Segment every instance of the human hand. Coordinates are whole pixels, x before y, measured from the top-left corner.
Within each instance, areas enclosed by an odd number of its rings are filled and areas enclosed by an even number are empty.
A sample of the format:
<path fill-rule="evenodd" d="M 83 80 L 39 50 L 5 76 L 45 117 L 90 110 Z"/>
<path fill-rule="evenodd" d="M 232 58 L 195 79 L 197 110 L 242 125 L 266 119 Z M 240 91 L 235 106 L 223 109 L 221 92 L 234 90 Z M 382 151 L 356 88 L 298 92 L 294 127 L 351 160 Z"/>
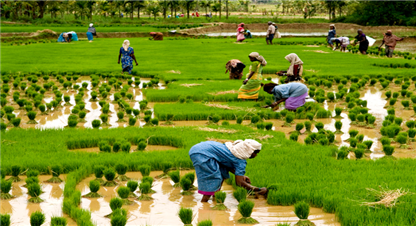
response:
<path fill-rule="evenodd" d="M 248 81 L 248 79 L 247 79 L 243 81 L 243 84 L 246 85 Z"/>
<path fill-rule="evenodd" d="M 244 175 L 244 180 L 246 183 L 251 184 L 251 181 L 249 177 L 245 176 Z"/>
<path fill-rule="evenodd" d="M 269 105 L 265 105 L 265 106 L 260 107 L 262 108 L 268 108 L 272 106 Z"/>
<path fill-rule="evenodd" d="M 381 51 L 381 47 L 378 47 L 378 51 Z"/>
<path fill-rule="evenodd" d="M 266 195 L 268 191 L 266 187 L 262 187 L 260 191 L 257 193 L 261 195 Z"/>
<path fill-rule="evenodd" d="M 136 61 L 136 66 L 138 66 L 138 63 Z"/>

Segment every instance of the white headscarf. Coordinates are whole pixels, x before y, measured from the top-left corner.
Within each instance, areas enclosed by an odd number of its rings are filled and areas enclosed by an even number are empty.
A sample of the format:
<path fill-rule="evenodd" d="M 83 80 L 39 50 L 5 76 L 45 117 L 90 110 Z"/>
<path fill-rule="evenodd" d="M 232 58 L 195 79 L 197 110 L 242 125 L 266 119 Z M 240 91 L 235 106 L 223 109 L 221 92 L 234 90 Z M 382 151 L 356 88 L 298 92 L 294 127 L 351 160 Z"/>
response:
<path fill-rule="evenodd" d="M 257 52 L 253 52 L 249 54 L 249 56 L 255 58 L 259 61 L 260 61 L 263 66 L 266 66 L 267 65 L 267 61 L 265 60 L 263 56 L 262 56 Z"/>
<path fill-rule="evenodd" d="M 303 63 L 299 57 L 294 53 L 292 53 L 285 56 L 285 59 L 289 61 L 291 65 L 290 66 L 287 72 L 288 75 L 294 75 L 293 69 L 294 67 L 294 65 L 303 65 Z M 302 75 L 303 69 L 303 67 L 301 67 L 299 74 L 300 75 Z"/>
<path fill-rule="evenodd" d="M 331 26 L 334 27 L 334 31 L 336 29 L 335 24 L 330 24 L 330 28 Z"/>
<path fill-rule="evenodd" d="M 91 23 L 90 22 L 89 27 L 93 27 L 93 23 Z"/>
<path fill-rule="evenodd" d="M 127 51 L 130 45 L 130 44 L 129 40 L 124 40 L 124 41 L 122 45 L 125 51 Z"/>
<path fill-rule="evenodd" d="M 232 143 L 230 142 L 226 142 L 225 144 L 226 146 L 231 152 L 234 156 L 240 159 L 246 159 L 250 158 L 254 151 L 257 150 L 261 150 L 262 144 L 254 140 L 250 139 L 245 139 L 247 140 L 237 140 Z"/>

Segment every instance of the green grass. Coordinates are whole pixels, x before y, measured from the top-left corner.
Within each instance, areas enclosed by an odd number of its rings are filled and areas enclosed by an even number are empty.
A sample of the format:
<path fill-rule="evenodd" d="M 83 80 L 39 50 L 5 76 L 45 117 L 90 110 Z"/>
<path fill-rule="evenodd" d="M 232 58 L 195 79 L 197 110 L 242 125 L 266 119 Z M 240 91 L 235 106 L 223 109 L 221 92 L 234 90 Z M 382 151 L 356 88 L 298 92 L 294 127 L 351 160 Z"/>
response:
<path fill-rule="evenodd" d="M 367 56 L 345 53 L 333 52 L 324 47 L 306 47 L 302 45 L 291 46 L 285 45 L 266 46 L 263 39 L 251 39 L 248 43 L 240 45 L 234 44 L 235 39 L 205 39 L 167 40 L 160 42 L 149 41 L 148 38 L 129 38 L 139 63 L 133 70 L 139 73 L 154 73 L 166 80 L 186 80 L 199 78 L 217 80 L 228 80 L 228 74 L 224 74 L 225 70 L 225 64 L 228 60 L 236 58 L 241 60 L 249 66 L 248 54 L 254 51 L 258 52 L 264 56 L 269 64 L 263 69 L 286 70 L 290 64 L 283 58 L 288 54 L 294 52 L 298 54 L 304 63 L 304 75 L 314 74 L 321 75 L 340 75 L 351 74 L 355 75 L 396 73 L 414 73 L 416 69 L 404 69 L 384 68 L 372 66 L 374 64 L 396 63 L 403 64 L 409 60 L 401 59 L 373 58 Z M 21 46 L 7 46 L 2 44 L 2 61 L 1 68 L 2 72 L 29 71 L 83 71 L 92 74 L 102 72 L 121 72 L 121 65 L 117 64 L 118 53 L 124 38 L 109 38 L 107 39 L 97 39 L 92 43 L 87 42 L 57 43 L 50 43 Z M 169 73 L 170 70 L 180 71 L 182 74 Z M 328 52 L 327 54 L 314 52 L 318 50 Z M 40 52 L 46 57 L 38 57 Z M 246 68 L 244 74 L 249 72 Z"/>

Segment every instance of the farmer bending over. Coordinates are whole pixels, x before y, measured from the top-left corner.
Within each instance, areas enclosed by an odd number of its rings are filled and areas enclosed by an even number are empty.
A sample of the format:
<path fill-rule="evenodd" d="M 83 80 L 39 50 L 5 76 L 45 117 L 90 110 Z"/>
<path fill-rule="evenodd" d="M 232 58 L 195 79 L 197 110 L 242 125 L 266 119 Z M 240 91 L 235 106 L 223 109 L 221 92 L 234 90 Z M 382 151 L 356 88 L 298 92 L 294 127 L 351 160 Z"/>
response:
<path fill-rule="evenodd" d="M 198 183 L 198 193 L 203 194 L 202 202 L 207 202 L 215 193 L 215 192 L 220 190 L 224 180 L 229 178 L 229 172 L 235 173 L 236 184 L 248 190 L 252 190 L 264 196 L 267 192 L 267 188 L 260 188 L 252 186 L 249 177 L 244 176 L 247 163 L 246 159 L 254 159 L 260 151 L 262 146 L 259 142 L 249 139 L 245 140 L 239 140 L 232 142 L 227 142 L 224 144 L 213 141 L 202 142 L 193 146 L 190 150 L 189 154 L 194 166 Z"/>
<path fill-rule="evenodd" d="M 264 91 L 270 94 L 273 94 L 275 102 L 270 105 L 263 106 L 265 108 L 270 107 L 274 110 L 278 110 L 278 104 L 285 101 L 285 108 L 291 111 L 296 111 L 296 109 L 304 105 L 308 94 L 308 90 L 307 86 L 301 83 L 294 82 L 292 83 L 280 85 L 273 83 L 268 83 L 263 86 Z"/>

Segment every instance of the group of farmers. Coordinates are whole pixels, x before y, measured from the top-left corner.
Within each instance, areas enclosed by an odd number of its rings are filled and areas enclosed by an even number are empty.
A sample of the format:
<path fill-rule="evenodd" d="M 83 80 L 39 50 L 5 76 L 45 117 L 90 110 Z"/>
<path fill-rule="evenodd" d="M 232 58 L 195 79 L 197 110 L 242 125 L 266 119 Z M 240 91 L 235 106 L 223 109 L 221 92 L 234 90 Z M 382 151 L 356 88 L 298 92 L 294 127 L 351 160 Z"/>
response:
<path fill-rule="evenodd" d="M 268 27 L 266 33 L 266 41 L 267 45 L 273 45 L 273 42 L 272 42 L 275 37 L 279 38 L 281 37 L 277 26 L 275 22 L 269 21 L 268 23 Z M 251 34 L 250 30 L 244 28 L 245 24 L 244 23 L 240 23 L 238 26 L 237 31 L 237 42 L 241 42 L 245 40 L 247 38 L 252 38 L 252 34 Z"/>
<path fill-rule="evenodd" d="M 335 25 L 331 23 L 327 38 L 327 42 L 334 51 L 340 47 L 340 51 L 345 51 L 350 42 L 349 38 L 345 36 L 337 37 Z M 403 38 L 399 38 L 393 34 L 391 30 L 387 30 L 387 32 L 383 34 L 383 38 L 382 42 L 378 48 L 380 52 L 382 46 L 385 45 L 385 53 L 387 57 L 391 58 L 398 40 L 402 42 Z M 366 36 L 361 29 L 358 29 L 357 32 L 358 33 L 355 37 L 355 44 L 359 44 L 359 49 L 360 53 L 366 55 L 370 43 L 369 41 L 375 42 L 375 40 L 370 37 Z M 334 45 L 335 42 L 335 47 Z"/>

